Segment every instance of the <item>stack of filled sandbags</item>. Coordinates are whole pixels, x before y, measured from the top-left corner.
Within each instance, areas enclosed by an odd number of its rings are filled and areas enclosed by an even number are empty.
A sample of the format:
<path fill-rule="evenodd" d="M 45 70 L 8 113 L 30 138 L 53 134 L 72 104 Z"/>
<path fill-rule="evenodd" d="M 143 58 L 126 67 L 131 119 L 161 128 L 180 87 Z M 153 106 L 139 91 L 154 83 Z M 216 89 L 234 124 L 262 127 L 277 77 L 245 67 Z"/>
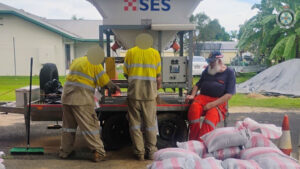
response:
<path fill-rule="evenodd" d="M 180 143 L 176 143 L 178 148 L 170 148 L 162 149 L 155 153 L 154 158 L 154 162 L 148 166 L 148 169 L 217 169 L 221 168 L 228 169 L 300 169 L 298 161 L 282 153 L 270 139 L 279 139 L 282 133 L 281 128 L 271 124 L 261 124 L 247 117 L 244 121 L 237 122 L 235 127 L 231 127 L 219 128 L 201 137 L 202 142 L 194 140 Z"/>

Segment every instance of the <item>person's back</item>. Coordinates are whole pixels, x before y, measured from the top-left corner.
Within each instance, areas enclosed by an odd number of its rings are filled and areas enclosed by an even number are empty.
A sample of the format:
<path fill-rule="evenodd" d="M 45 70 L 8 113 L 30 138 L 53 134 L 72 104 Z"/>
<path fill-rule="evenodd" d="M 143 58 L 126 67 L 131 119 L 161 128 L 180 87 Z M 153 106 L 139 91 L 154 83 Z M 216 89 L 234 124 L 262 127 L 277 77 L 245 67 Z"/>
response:
<path fill-rule="evenodd" d="M 70 67 L 70 71 L 66 78 L 66 82 L 64 86 L 64 91 L 62 97 L 62 103 L 68 105 L 94 105 L 94 101 L 93 97 L 95 88 L 98 86 L 102 87 L 106 85 L 111 81 L 105 72 L 101 64 L 99 65 L 94 65 L 90 63 L 89 62 L 86 56 L 78 58 L 77 58 L 72 62 L 72 63 Z"/>
<path fill-rule="evenodd" d="M 156 104 L 157 90 L 160 86 L 160 78 L 161 64 L 160 57 L 158 51 L 150 47 L 153 45 L 153 38 L 148 34 L 139 34 L 136 39 L 136 47 L 130 48 L 126 54 L 124 65 L 124 74 L 128 80 L 128 117 L 130 129 L 130 134 L 132 139 L 134 150 L 135 157 L 139 160 L 144 160 L 144 158 L 153 159 L 153 153 L 157 150 L 156 145 L 156 135 L 157 131 L 156 120 Z M 141 130 L 142 125 L 145 132 L 145 139 Z"/>
<path fill-rule="evenodd" d="M 103 87 L 105 86 L 114 91 L 120 89 L 111 82 L 108 76 L 103 69 L 101 63 L 104 59 L 104 50 L 98 46 L 96 46 L 89 49 L 87 56 L 81 57 L 74 60 L 70 67 L 70 71 L 66 78 L 66 82 L 64 86 L 62 97 L 63 111 L 63 123 L 61 144 L 59 156 L 64 159 L 68 158 L 74 153 L 73 146 L 74 145 L 77 128 L 78 126 L 88 146 L 93 152 L 93 156 L 92 161 L 97 162 L 104 160 L 105 152 L 103 144 L 99 134 L 100 127 L 96 113 L 94 109 L 94 91 L 97 86 Z"/>
<path fill-rule="evenodd" d="M 161 67 L 160 62 L 160 57 L 158 51 L 152 48 L 145 49 L 141 49 L 137 47 L 132 48 L 127 52 L 124 65 L 124 74 L 128 76 L 128 84 L 129 82 L 128 91 L 128 98 L 138 100 L 154 100 L 157 96 L 157 84 L 156 79 L 160 72 Z"/>

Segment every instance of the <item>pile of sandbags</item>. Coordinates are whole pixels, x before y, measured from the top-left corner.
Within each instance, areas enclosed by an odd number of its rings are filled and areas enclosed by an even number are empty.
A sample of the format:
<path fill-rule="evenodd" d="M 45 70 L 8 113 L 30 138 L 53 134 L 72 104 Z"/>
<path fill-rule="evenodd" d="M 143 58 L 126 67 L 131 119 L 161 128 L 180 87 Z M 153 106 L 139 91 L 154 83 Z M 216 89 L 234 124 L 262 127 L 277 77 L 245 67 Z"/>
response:
<path fill-rule="evenodd" d="M 5 167 L 3 163 L 4 160 L 1 158 L 4 156 L 4 152 L 0 151 L 0 169 L 5 169 Z"/>
<path fill-rule="evenodd" d="M 201 137 L 202 142 L 193 140 L 176 144 L 178 148 L 170 148 L 162 149 L 155 153 L 154 158 L 154 162 L 148 166 L 148 169 L 217 169 L 221 168 L 226 169 L 300 169 L 298 161 L 282 153 L 270 139 L 278 139 L 282 134 L 281 128 L 271 124 L 261 124 L 247 117 L 244 121 L 237 122 L 235 127 L 231 127 L 219 128 Z"/>

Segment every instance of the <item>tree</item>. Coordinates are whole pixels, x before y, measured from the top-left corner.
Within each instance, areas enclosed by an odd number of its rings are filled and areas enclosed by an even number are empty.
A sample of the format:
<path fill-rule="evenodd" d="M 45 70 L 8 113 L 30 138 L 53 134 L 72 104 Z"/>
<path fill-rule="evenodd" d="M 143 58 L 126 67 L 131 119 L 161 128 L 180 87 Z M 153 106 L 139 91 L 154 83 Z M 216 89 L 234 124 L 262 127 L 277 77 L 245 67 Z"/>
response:
<path fill-rule="evenodd" d="M 78 18 L 76 15 L 72 15 L 71 19 L 74 20 L 83 20 L 85 18 L 80 17 L 82 18 Z"/>
<path fill-rule="evenodd" d="M 203 41 L 229 41 L 230 39 L 230 35 L 226 32 L 224 27 L 222 27 L 217 19 L 211 20 L 206 14 L 202 13 L 197 13 L 199 14 L 193 15 L 190 18 L 190 22 L 196 24 L 195 36 L 195 40 L 196 42 Z"/>
<path fill-rule="evenodd" d="M 260 4 L 256 4 L 252 7 L 260 10 L 257 14 L 240 26 L 240 30 L 238 36 L 240 40 L 238 44 L 238 48 L 242 51 L 249 51 L 255 54 L 256 56 L 262 58 L 258 60 L 264 60 L 268 62 L 274 59 L 276 63 L 286 60 L 294 58 L 300 58 L 299 54 L 300 42 L 299 44 L 300 34 L 300 1 L 288 0 L 284 0 L 280 1 L 276 0 L 262 0 Z M 289 6 L 295 13 L 295 17 L 296 21 L 295 26 L 289 29 L 281 28 L 276 22 L 276 12 L 283 10 L 283 3 Z"/>

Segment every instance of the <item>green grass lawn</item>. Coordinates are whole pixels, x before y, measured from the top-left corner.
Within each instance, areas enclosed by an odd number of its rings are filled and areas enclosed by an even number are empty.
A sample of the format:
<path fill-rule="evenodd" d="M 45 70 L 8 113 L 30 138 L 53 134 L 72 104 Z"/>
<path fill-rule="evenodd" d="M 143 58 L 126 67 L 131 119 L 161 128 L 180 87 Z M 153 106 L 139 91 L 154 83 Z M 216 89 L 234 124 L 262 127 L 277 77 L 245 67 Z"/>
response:
<path fill-rule="evenodd" d="M 232 98 L 229 103 L 229 106 L 239 106 L 262 107 L 285 108 L 300 108 L 300 98 L 273 97 L 254 97 L 247 95 L 241 94 L 237 94 L 232 97 Z M 11 101 L 15 100 L 15 89 L 30 85 L 29 84 L 29 77 L 21 76 L 0 76 L 0 102 L 7 101 Z M 249 79 L 255 75 L 255 73 L 245 73 L 240 75 L 240 76 L 236 78 L 237 83 L 241 83 Z M 39 81 L 38 76 L 34 76 L 33 79 L 33 85 L 39 85 Z M 60 81 L 63 85 L 65 81 L 65 79 L 64 75 L 60 77 Z M 119 74 L 117 79 L 124 79 L 126 78 L 122 75 L 124 74 Z M 193 77 L 193 84 L 195 84 L 199 79 L 199 77 L 195 77 L 194 79 Z M 167 89 L 166 92 L 173 92 L 173 90 L 171 89 Z M 126 89 L 122 89 L 123 92 L 126 92 Z M 163 92 L 162 88 L 160 91 Z M 178 92 L 178 89 L 175 91 Z"/>
<path fill-rule="evenodd" d="M 25 76 L 0 76 L 0 102 L 10 101 L 14 101 L 16 99 L 15 94 L 15 89 L 17 89 L 25 86 L 29 86 L 30 82 L 30 81 L 29 77 Z M 37 76 L 33 76 L 32 83 L 34 85 L 38 85 L 39 87 L 39 77 Z M 59 79 L 62 84 L 65 82 L 65 76 L 64 78 L 63 76 Z"/>

